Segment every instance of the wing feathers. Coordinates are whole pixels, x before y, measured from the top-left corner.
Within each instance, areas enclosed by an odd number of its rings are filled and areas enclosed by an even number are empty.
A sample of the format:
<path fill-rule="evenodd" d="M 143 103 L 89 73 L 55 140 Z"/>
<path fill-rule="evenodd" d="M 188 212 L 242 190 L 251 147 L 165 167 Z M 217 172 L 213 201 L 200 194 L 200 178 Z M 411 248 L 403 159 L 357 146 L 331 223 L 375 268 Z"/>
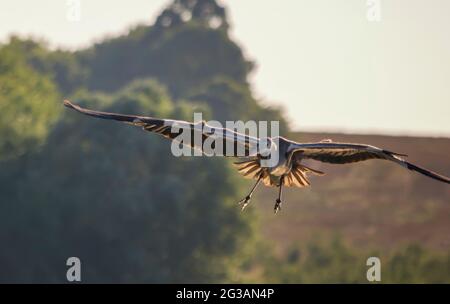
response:
<path fill-rule="evenodd" d="M 450 179 L 447 177 L 405 161 L 399 156 L 406 156 L 406 155 L 368 145 L 343 143 L 339 143 L 319 142 L 321 143 L 301 144 L 294 144 L 291 150 L 295 157 L 296 162 L 299 164 L 302 159 L 311 159 L 334 164 L 343 164 L 364 161 L 370 159 L 380 159 L 389 160 L 397 163 L 410 170 L 415 171 L 441 182 L 450 183 Z"/>
<path fill-rule="evenodd" d="M 69 108 L 86 115 L 98 118 L 119 121 L 141 127 L 145 130 L 157 133 L 166 138 L 174 140 L 185 131 L 191 132 L 190 137 L 190 142 L 182 142 L 189 146 L 203 151 L 205 140 L 210 137 L 215 140 L 211 143 L 211 147 L 217 155 L 228 156 L 250 156 L 250 155 L 259 142 L 257 138 L 228 129 L 222 128 L 214 128 L 208 125 L 204 122 L 192 123 L 180 120 L 160 119 L 156 118 L 132 115 L 128 115 L 97 111 L 86 109 L 72 103 L 68 100 L 64 100 L 64 105 Z M 222 141 L 222 151 L 217 151 L 215 148 L 216 141 Z M 230 144 L 233 148 L 234 154 L 230 155 L 227 154 L 227 148 Z M 201 141 L 197 142 L 194 140 L 201 137 Z M 245 155 L 238 155 L 238 152 L 243 152 Z"/>
<path fill-rule="evenodd" d="M 405 161 L 403 162 L 405 163 L 407 168 L 410 170 L 418 172 L 424 175 L 439 181 L 450 184 L 450 179 L 447 177 L 434 172 L 418 166 L 409 162 Z"/>

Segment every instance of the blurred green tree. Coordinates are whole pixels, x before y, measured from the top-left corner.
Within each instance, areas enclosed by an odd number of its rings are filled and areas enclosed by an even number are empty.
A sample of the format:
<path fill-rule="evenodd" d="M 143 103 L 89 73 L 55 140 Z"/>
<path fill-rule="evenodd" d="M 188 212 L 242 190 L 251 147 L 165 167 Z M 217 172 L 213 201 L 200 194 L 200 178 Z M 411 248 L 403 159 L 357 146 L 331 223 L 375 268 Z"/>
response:
<path fill-rule="evenodd" d="M 416 244 L 407 245 L 382 254 L 375 251 L 362 251 L 346 244 L 342 238 L 336 235 L 330 238 L 317 237 L 304 244 L 293 244 L 285 255 L 277 255 L 269 251 L 259 256 L 260 262 L 265 264 L 264 282 L 277 283 L 368 283 L 366 276 L 367 269 L 366 262 L 369 257 L 373 256 L 381 258 L 381 283 L 450 283 L 450 254 L 444 255 L 426 249 Z"/>
<path fill-rule="evenodd" d="M 251 120 L 272 121 L 276 121 L 280 122 L 280 133 L 284 133 L 288 131 L 288 127 L 286 122 L 278 109 L 263 106 L 257 102 L 253 96 L 249 86 L 225 77 L 220 76 L 210 80 L 199 86 L 192 89 L 189 93 L 186 98 L 192 101 L 203 101 L 214 110 L 210 118 L 221 122 L 225 125 L 225 121 L 233 121 L 240 120 L 247 121 Z"/>
<path fill-rule="evenodd" d="M 49 136 L 47 145 L 40 153 L 25 156 L 13 163 L 5 164 L 0 175 L 0 181 L 11 190 L 2 193 L 0 219 L 2 223 L 1 239 L 12 241 L 2 253 L 0 281 L 39 282 L 59 282 L 64 280 L 65 259 L 70 256 L 78 256 L 83 264 L 83 282 L 219 282 L 235 280 L 243 257 L 238 253 L 252 242 L 252 217 L 242 217 L 235 205 L 237 188 L 236 176 L 226 160 L 218 159 L 184 157 L 176 158 L 170 152 L 170 142 L 153 134 L 147 134 L 136 128 L 92 119 L 67 111 Z M 186 107 L 173 104 L 164 89 L 153 80 L 139 80 L 113 95 L 79 93 L 76 99 L 88 106 L 112 111 L 184 118 Z M 20 265 L 21 271 L 10 267 Z"/>
<path fill-rule="evenodd" d="M 0 160 L 18 156 L 30 149 L 34 149 L 44 141 L 51 125 L 57 118 L 59 110 L 56 106 L 60 98 L 59 92 L 49 76 L 35 71 L 28 63 L 22 50 L 15 43 L 11 44 L 0 46 Z"/>

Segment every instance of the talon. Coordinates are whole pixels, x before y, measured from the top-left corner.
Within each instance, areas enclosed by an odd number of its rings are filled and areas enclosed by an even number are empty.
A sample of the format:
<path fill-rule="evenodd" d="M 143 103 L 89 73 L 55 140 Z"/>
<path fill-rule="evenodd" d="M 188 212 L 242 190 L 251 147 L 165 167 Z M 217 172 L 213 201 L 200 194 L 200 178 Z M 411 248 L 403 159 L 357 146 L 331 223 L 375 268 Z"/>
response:
<path fill-rule="evenodd" d="M 240 204 L 244 204 L 250 201 L 251 197 L 252 196 L 246 196 L 246 197 L 242 199 L 237 203 Z"/>
<path fill-rule="evenodd" d="M 279 205 L 275 205 L 274 210 L 274 214 L 277 214 L 279 210 L 281 210 L 280 206 Z"/>
<path fill-rule="evenodd" d="M 241 211 L 245 211 L 244 210 L 249 203 L 250 203 L 251 197 L 254 191 L 260 182 L 262 177 L 262 175 L 260 175 L 257 181 L 254 185 L 251 190 L 247 195 L 245 198 L 238 202 L 239 205 L 242 205 L 241 210 Z"/>
<path fill-rule="evenodd" d="M 280 212 L 281 208 L 281 201 L 282 200 L 278 199 L 277 198 L 276 203 L 274 207 L 274 213 L 277 214 L 279 210 Z"/>
<path fill-rule="evenodd" d="M 246 196 L 246 197 L 242 199 L 242 200 L 237 203 L 240 205 L 241 205 L 241 211 L 245 211 L 244 210 L 250 202 L 251 196 Z"/>

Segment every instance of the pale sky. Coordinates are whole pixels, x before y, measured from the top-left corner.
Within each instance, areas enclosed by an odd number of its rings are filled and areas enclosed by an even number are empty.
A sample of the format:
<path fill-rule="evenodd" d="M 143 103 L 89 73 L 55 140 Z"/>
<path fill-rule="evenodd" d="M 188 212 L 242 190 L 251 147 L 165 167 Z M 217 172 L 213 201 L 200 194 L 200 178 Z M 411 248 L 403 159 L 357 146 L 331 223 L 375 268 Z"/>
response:
<path fill-rule="evenodd" d="M 282 105 L 293 127 L 297 130 L 318 130 L 334 132 L 341 131 L 363 133 L 450 136 L 450 0 L 379 0 L 381 11 L 379 22 L 367 20 L 367 0 L 221 0 L 227 6 L 232 28 L 232 36 L 245 50 L 246 56 L 257 62 L 257 68 L 250 78 L 256 96 L 262 98 L 269 104 Z M 107 35 L 125 33 L 130 26 L 140 23 L 151 24 L 168 0 L 134 0 L 120 1 L 98 0 L 81 0 L 81 19 L 78 23 L 67 21 L 67 0 L 0 0 L 0 41 L 6 41 L 10 34 L 30 35 L 46 39 L 52 46 L 75 49 L 85 47 Z"/>

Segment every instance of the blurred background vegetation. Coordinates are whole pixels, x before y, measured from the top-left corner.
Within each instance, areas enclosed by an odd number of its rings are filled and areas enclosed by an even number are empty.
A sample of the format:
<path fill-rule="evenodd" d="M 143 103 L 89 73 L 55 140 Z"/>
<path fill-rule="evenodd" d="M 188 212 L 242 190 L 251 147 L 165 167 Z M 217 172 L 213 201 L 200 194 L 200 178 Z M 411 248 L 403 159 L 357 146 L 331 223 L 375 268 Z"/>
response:
<path fill-rule="evenodd" d="M 170 144 L 164 139 L 141 132 L 135 128 L 91 119 L 63 110 L 62 99 L 69 98 L 88 107 L 110 111 L 191 120 L 194 112 L 202 111 L 208 120 L 280 120 L 283 134 L 305 141 L 331 137 L 336 140 L 365 141 L 401 152 L 410 152 L 412 158 L 430 167 L 449 173 L 450 139 L 441 139 L 301 133 L 291 133 L 280 109 L 267 107 L 253 96 L 247 78 L 255 64 L 245 58 L 241 49 L 229 36 L 226 10 L 213 0 L 176 0 L 163 10 L 153 26 L 137 26 L 122 36 L 106 39 L 86 49 L 76 51 L 52 50 L 42 41 L 12 37 L 0 50 L 0 282 L 65 282 L 66 259 L 73 255 L 82 260 L 82 281 L 87 282 L 116 282 L 183 283 L 206 282 L 344 283 L 366 281 L 366 258 L 379 255 L 382 262 L 382 283 L 409 283 L 450 282 L 450 192 L 447 187 L 383 162 L 374 162 L 341 168 L 321 164 L 314 167 L 328 171 L 327 177 L 312 178 L 313 188 L 287 191 L 283 211 L 275 217 L 272 213 L 274 189 L 260 189 L 249 208 L 242 214 L 235 203 L 246 193 L 251 182 L 243 181 L 233 169 L 229 160 L 218 158 L 175 158 L 170 152 Z"/>

